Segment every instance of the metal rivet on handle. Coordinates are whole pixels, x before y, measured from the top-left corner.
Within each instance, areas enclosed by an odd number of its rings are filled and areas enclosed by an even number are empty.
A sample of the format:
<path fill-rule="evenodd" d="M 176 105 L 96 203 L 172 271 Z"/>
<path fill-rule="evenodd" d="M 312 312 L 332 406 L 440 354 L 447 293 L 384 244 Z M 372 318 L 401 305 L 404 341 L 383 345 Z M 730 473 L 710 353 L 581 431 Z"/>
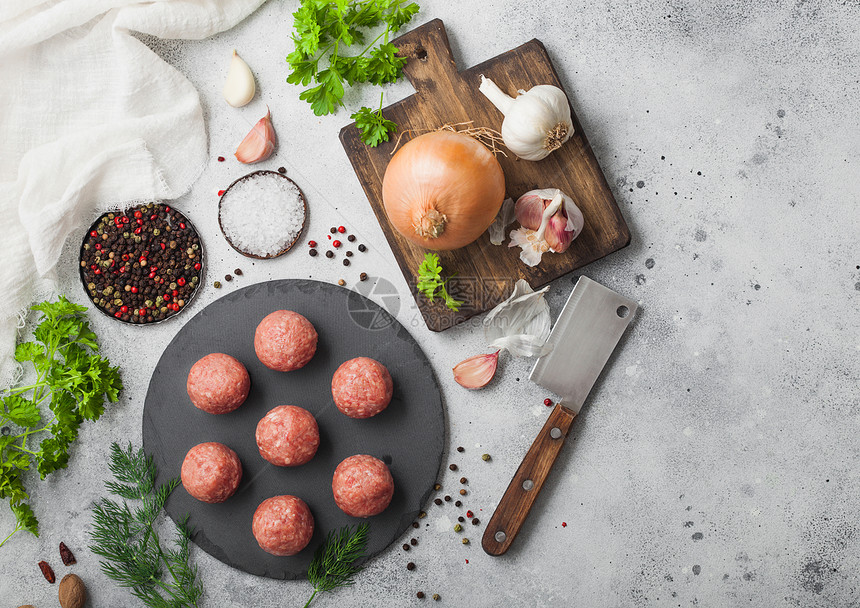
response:
<path fill-rule="evenodd" d="M 558 439 L 562 436 L 562 432 L 560 428 L 557 427 L 553 427 L 550 432 L 550 435 L 552 439 Z"/>
<path fill-rule="evenodd" d="M 504 542 L 506 539 L 506 535 L 503 531 L 499 531 L 494 535 L 494 539 L 498 542 Z"/>
<path fill-rule="evenodd" d="M 532 480 L 528 479 L 522 483 L 522 488 L 526 491 L 530 491 L 534 486 L 534 484 Z"/>

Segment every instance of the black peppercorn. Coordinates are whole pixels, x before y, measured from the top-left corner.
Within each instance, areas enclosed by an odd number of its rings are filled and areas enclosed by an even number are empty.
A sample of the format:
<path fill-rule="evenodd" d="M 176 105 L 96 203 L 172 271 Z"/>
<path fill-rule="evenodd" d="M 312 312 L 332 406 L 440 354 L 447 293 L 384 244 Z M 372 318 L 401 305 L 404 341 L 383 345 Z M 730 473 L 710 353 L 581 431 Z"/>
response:
<path fill-rule="evenodd" d="M 457 471 L 458 469 L 457 465 L 455 464 L 450 464 L 449 467 L 450 470 L 453 471 Z"/>
<path fill-rule="evenodd" d="M 471 522 L 474 525 L 479 525 L 480 523 L 480 522 L 478 518 L 473 518 Z"/>
<path fill-rule="evenodd" d="M 442 505 L 443 501 L 441 499 L 437 498 L 433 500 L 436 505 Z"/>
<path fill-rule="evenodd" d="M 285 174 L 286 172 L 286 171 L 285 167 L 280 167 L 279 166 L 278 171 L 281 174 Z"/>
<path fill-rule="evenodd" d="M 347 240 L 350 242 L 354 242 L 356 239 L 355 235 L 351 234 L 347 236 Z"/>
<path fill-rule="evenodd" d="M 368 277 L 368 275 L 364 272 L 362 272 L 359 277 L 360 281 L 366 281 Z"/>
<path fill-rule="evenodd" d="M 234 274 L 238 276 L 242 276 L 243 274 L 242 270 L 238 268 L 234 270 Z"/>
<path fill-rule="evenodd" d="M 463 477 L 460 478 L 460 483 L 462 484 L 466 484 L 467 482 L 467 478 Z"/>
<path fill-rule="evenodd" d="M 411 547 L 410 546 L 409 544 L 405 544 L 405 542 L 402 546 L 402 549 L 405 551 L 409 551 Z"/>
<path fill-rule="evenodd" d="M 313 257 L 317 256 L 317 252 L 318 253 L 316 249 L 311 249 L 309 250 L 309 254 L 312 258 Z"/>
<path fill-rule="evenodd" d="M 457 507 L 461 507 L 462 505 L 461 501 L 457 500 L 455 503 L 456 508 Z"/>
<path fill-rule="evenodd" d="M 464 452 L 464 448 L 461 446 L 460 446 L 456 448 L 458 453 L 459 451 L 460 453 Z"/>
<path fill-rule="evenodd" d="M 458 519 L 458 521 L 462 523 L 465 522 L 465 518 L 463 516 L 459 516 Z"/>
<path fill-rule="evenodd" d="M 413 562 L 408 562 L 406 568 L 407 566 L 407 570 L 413 570 L 417 567 L 416 566 Z"/>
<path fill-rule="evenodd" d="M 327 250 L 325 254 L 327 258 L 332 258 L 334 257 L 334 253 L 333 252 L 329 250 L 328 252 Z"/>
<path fill-rule="evenodd" d="M 353 252 L 351 251 L 346 251 L 346 255 L 347 257 L 351 257 L 353 256 Z"/>
<path fill-rule="evenodd" d="M 417 546 L 418 542 L 416 538 L 412 538 L 410 541 L 410 544 L 413 546 Z"/>
<path fill-rule="evenodd" d="M 359 244 L 358 247 L 357 247 L 360 252 L 365 252 L 367 248 L 366 247 L 364 244 Z"/>
<path fill-rule="evenodd" d="M 225 281 L 229 282 L 233 280 L 233 276 L 229 274 L 228 274 L 224 276 L 225 280 Z"/>
<path fill-rule="evenodd" d="M 417 522 L 413 522 L 412 525 L 413 528 L 419 528 L 419 523 Z"/>
<path fill-rule="evenodd" d="M 334 234 L 337 233 L 337 227 L 332 226 L 330 229 L 330 233 Z"/>
<path fill-rule="evenodd" d="M 420 599 L 422 599 L 426 596 L 425 595 L 422 591 L 418 591 L 416 594 L 416 597 Z"/>
<path fill-rule="evenodd" d="M 350 260 L 346 259 L 343 259 L 343 265 L 345 266 L 349 266 L 350 264 Z"/>
<path fill-rule="evenodd" d="M 450 502 L 452 500 L 451 497 L 452 496 L 446 495 L 444 498 L 444 499 L 446 502 Z"/>

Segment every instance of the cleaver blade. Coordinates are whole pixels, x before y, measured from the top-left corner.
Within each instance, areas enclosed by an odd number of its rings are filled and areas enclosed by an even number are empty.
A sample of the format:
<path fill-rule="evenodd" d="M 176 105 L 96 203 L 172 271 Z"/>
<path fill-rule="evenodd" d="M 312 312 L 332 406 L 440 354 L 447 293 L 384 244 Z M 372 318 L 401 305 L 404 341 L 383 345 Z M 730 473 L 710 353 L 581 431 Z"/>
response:
<path fill-rule="evenodd" d="M 579 412 L 586 398 L 637 309 L 637 303 L 582 275 L 571 293 L 555 324 L 547 341 L 552 347 L 551 351 L 538 359 L 530 375 L 530 380 L 560 396 L 563 404 L 575 413 Z"/>

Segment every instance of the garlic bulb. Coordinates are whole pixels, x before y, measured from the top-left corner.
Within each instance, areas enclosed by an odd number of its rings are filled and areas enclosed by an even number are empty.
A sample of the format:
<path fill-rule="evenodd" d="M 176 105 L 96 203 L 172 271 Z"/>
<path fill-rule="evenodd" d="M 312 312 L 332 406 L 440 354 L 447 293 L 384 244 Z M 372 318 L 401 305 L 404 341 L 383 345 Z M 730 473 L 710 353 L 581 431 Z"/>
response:
<path fill-rule="evenodd" d="M 520 197 L 515 204 L 515 216 L 522 227 L 510 233 L 511 240 L 509 247 L 518 246 L 522 248 L 520 259 L 529 266 L 536 266 L 540 261 L 543 253 L 549 252 L 561 253 L 567 250 L 572 242 L 581 232 L 584 222 L 582 214 L 571 198 L 558 189 L 539 189 L 528 192 Z"/>
<path fill-rule="evenodd" d="M 255 94 L 256 89 L 254 76 L 246 62 L 240 58 L 235 50 L 233 50 L 232 58 L 223 90 L 223 95 L 228 104 L 234 107 L 243 107 L 251 101 Z"/>
<path fill-rule="evenodd" d="M 565 94 L 560 88 L 550 85 L 536 85 L 528 91 L 518 90 L 519 95 L 514 98 L 507 95 L 491 80 L 482 75 L 479 89 L 505 116 L 501 130 L 505 145 L 521 159 L 536 161 L 542 159 L 565 143 L 574 132 L 569 103 Z"/>
<path fill-rule="evenodd" d="M 245 164 L 250 164 L 265 160 L 271 156 L 276 144 L 276 137 L 270 116 L 270 111 L 267 111 L 267 115 L 259 120 L 245 137 L 238 147 L 234 155 L 239 161 Z"/>

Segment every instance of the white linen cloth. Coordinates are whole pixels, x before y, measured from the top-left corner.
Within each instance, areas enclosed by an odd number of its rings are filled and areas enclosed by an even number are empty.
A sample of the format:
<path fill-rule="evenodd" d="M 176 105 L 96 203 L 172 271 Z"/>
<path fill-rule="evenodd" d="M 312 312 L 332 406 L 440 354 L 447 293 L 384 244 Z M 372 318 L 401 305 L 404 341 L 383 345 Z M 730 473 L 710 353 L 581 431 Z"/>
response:
<path fill-rule="evenodd" d="M 232 27 L 260 6 L 265 0 L 0 0 L 0 388 L 12 382 L 17 367 L 12 359 L 20 313 L 36 299 L 50 293 L 50 278 L 67 236 L 98 209 L 147 200 L 175 198 L 185 193 L 203 169 L 209 150 L 199 95 L 188 80 L 130 33 L 138 32 L 164 38 L 200 39 Z"/>

